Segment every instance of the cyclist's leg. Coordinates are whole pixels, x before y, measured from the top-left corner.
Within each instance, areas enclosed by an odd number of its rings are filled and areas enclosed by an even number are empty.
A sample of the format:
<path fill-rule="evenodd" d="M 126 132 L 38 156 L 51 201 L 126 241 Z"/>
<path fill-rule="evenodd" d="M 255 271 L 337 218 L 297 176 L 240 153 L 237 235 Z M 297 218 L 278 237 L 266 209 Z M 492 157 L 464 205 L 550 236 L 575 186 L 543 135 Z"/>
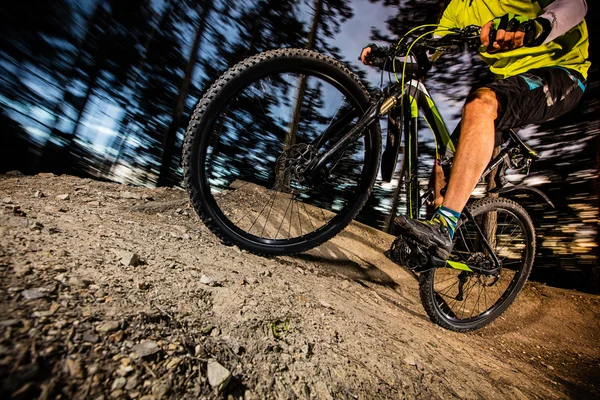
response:
<path fill-rule="evenodd" d="M 448 188 L 443 202 L 444 206 L 461 213 L 480 177 L 490 160 L 494 147 L 496 133 L 495 122 L 499 114 L 500 103 L 495 92 L 487 86 L 477 90 L 468 98 L 462 114 L 461 135 L 457 150 L 455 155 Z"/>
<path fill-rule="evenodd" d="M 481 174 L 490 160 L 494 147 L 502 142 L 501 132 L 510 128 L 543 122 L 561 115 L 575 107 L 583 94 L 582 86 L 578 80 L 575 73 L 571 73 L 561 68 L 543 68 L 520 75 L 494 82 L 475 92 L 469 98 L 463 110 L 463 120 L 457 152 L 455 156 L 449 184 L 443 203 L 445 208 L 458 212 L 462 211 Z M 448 237 L 449 231 L 441 222 L 423 224 L 400 216 L 396 221 L 402 235 L 413 238 L 429 247 L 435 246 L 437 256 L 444 256 L 451 250 L 452 244 Z"/>

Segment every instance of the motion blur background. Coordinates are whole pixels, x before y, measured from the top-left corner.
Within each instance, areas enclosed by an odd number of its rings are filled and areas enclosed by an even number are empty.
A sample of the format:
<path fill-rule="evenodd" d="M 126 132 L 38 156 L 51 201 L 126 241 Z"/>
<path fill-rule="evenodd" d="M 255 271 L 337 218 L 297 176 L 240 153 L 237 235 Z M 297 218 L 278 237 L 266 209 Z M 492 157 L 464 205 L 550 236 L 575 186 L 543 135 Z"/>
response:
<path fill-rule="evenodd" d="M 180 155 L 183 136 L 192 108 L 210 84 L 229 66 L 257 52 L 280 47 L 307 47 L 326 53 L 348 64 L 371 89 L 379 82 L 379 72 L 365 68 L 356 60 L 361 48 L 371 41 L 390 41 L 417 25 L 437 22 L 446 2 L 442 0 L 251 0 L 23 0 L 0 5 L 0 174 L 16 169 L 28 175 L 44 171 L 90 177 L 136 185 L 181 185 Z M 538 256 L 532 278 L 549 284 L 597 293 L 600 286 L 598 233 L 600 188 L 598 174 L 600 166 L 599 134 L 600 126 L 598 55 L 600 19 L 596 4 L 589 2 L 587 21 L 590 34 L 592 67 L 585 96 L 579 108 L 565 117 L 522 132 L 526 141 L 543 155 L 525 182 L 547 192 L 557 209 L 545 207 L 535 200 L 524 200 L 538 230 Z M 489 80 L 489 72 L 474 54 L 464 53 L 444 57 L 435 68 L 428 84 L 450 128 L 455 127 L 463 100 L 471 88 Z M 384 230 L 390 214 L 395 185 L 379 182 L 358 220 Z M 425 140 L 421 150 L 423 169 L 432 162 L 433 138 L 424 128 Z"/>

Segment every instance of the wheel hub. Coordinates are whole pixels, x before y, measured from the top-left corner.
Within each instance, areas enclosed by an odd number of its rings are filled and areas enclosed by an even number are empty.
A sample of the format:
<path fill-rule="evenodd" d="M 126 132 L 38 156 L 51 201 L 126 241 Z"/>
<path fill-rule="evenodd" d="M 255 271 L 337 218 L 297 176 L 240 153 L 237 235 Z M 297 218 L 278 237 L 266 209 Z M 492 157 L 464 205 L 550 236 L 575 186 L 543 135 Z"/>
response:
<path fill-rule="evenodd" d="M 287 147 L 279 157 L 276 164 L 277 169 L 276 173 L 279 186 L 283 188 L 287 188 L 290 192 L 295 194 L 304 193 L 316 187 L 326 179 L 328 173 L 324 171 L 319 175 L 317 179 L 311 178 L 307 173 L 308 168 L 316 157 L 318 153 L 315 147 L 309 144 L 301 143 Z"/>

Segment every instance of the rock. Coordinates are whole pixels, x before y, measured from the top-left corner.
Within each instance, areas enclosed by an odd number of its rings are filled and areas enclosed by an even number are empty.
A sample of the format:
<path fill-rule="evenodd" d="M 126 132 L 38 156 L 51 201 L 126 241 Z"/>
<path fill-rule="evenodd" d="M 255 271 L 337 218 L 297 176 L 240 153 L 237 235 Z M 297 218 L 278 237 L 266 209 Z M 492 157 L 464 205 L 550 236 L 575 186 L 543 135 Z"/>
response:
<path fill-rule="evenodd" d="M 131 199 L 140 200 L 142 199 L 141 195 L 131 192 L 128 191 L 120 193 L 120 197 L 123 199 Z"/>
<path fill-rule="evenodd" d="M 89 332 L 85 332 L 82 337 L 82 341 L 90 343 L 95 344 L 99 342 L 99 336 Z"/>
<path fill-rule="evenodd" d="M 78 360 L 68 358 L 66 361 L 66 368 L 69 373 L 70 376 L 77 379 L 83 379 L 84 377 L 83 368 L 82 370 L 81 362 Z"/>
<path fill-rule="evenodd" d="M 124 388 L 127 382 L 126 378 L 122 377 L 117 377 L 113 382 L 113 383 L 111 387 L 111 391 L 119 390 Z"/>
<path fill-rule="evenodd" d="M 100 201 L 91 201 L 87 203 L 88 206 L 95 207 L 100 207 L 102 205 Z"/>
<path fill-rule="evenodd" d="M 13 204 L 12 199 L 11 197 L 4 197 L 6 198 L 2 198 L 0 201 L 5 204 Z"/>
<path fill-rule="evenodd" d="M 16 170 L 12 170 L 5 173 L 6 176 L 11 177 L 20 177 L 24 175 L 20 172 L 21 171 Z"/>
<path fill-rule="evenodd" d="M 142 358 L 150 356 L 159 353 L 160 349 L 155 341 L 144 340 L 140 343 L 134 346 L 132 350 L 138 356 Z"/>
<path fill-rule="evenodd" d="M 212 277 L 210 277 L 206 275 L 202 275 L 200 279 L 200 283 L 213 287 L 217 285 L 217 280 Z"/>
<path fill-rule="evenodd" d="M 124 332 L 121 330 L 118 331 L 114 333 L 109 336 L 108 340 L 113 343 L 117 343 L 122 341 L 124 336 Z"/>
<path fill-rule="evenodd" d="M 182 359 L 178 357 L 173 357 L 175 358 L 170 359 L 166 365 L 166 367 L 169 371 L 170 370 L 177 368 L 182 361 Z"/>
<path fill-rule="evenodd" d="M 152 287 L 151 286 L 149 283 L 145 282 L 139 282 L 138 284 L 138 288 L 141 290 L 148 290 Z"/>
<path fill-rule="evenodd" d="M 43 198 L 47 196 L 43 193 L 44 192 L 39 191 L 37 191 L 34 193 L 34 197 L 37 198 Z"/>
<path fill-rule="evenodd" d="M 169 384 L 162 382 L 160 382 L 152 386 L 152 393 L 154 397 L 156 400 L 160 400 L 164 398 L 168 392 L 170 388 Z"/>
<path fill-rule="evenodd" d="M 30 229 L 37 231 L 41 231 L 44 227 L 45 226 L 41 223 L 36 221 L 30 221 L 29 226 Z"/>
<path fill-rule="evenodd" d="M 311 358 L 310 357 L 312 353 L 312 347 L 310 343 L 306 343 L 301 347 L 301 351 L 305 359 Z"/>
<path fill-rule="evenodd" d="M 128 378 L 127 377 L 127 382 L 125 386 L 125 390 L 130 391 L 134 389 L 138 386 L 138 379 L 137 375 L 133 375 Z"/>
<path fill-rule="evenodd" d="M 404 360 L 405 363 L 410 366 L 415 366 L 418 364 L 413 356 L 407 356 Z"/>
<path fill-rule="evenodd" d="M 124 397 L 124 393 L 123 390 L 119 389 L 114 391 L 113 390 L 110 394 L 110 397 L 116 399 L 120 399 Z M 104 399 L 103 396 L 102 399 Z M 100 399 L 95 399 L 98 400 Z"/>
<path fill-rule="evenodd" d="M 28 265 L 17 265 L 13 267 L 15 275 L 15 276 L 20 277 L 22 277 L 30 274 L 32 270 L 30 266 Z"/>
<path fill-rule="evenodd" d="M 87 288 L 91 282 L 91 281 L 85 279 L 81 279 L 77 277 L 72 276 L 66 281 L 66 285 L 71 287 L 78 288 Z"/>
<path fill-rule="evenodd" d="M 32 289 L 22 290 L 21 295 L 27 300 L 32 300 L 47 297 L 47 293 L 41 291 L 41 287 L 36 289 Z"/>
<path fill-rule="evenodd" d="M 230 371 L 215 360 L 209 360 L 207 367 L 207 373 L 208 381 L 211 386 L 218 391 L 220 391 L 225 388 L 229 381 L 231 377 Z"/>
<path fill-rule="evenodd" d="M 319 300 L 320 304 L 324 307 L 329 309 L 333 309 L 333 307 L 327 302 L 323 300 Z"/>
<path fill-rule="evenodd" d="M 105 323 L 96 327 L 96 331 L 100 333 L 107 333 L 115 331 L 119 329 L 119 323 L 115 321 L 112 321 Z"/>
<path fill-rule="evenodd" d="M 0 326 L 6 327 L 15 326 L 21 323 L 22 322 L 18 319 L 10 319 L 8 320 L 0 321 Z"/>
<path fill-rule="evenodd" d="M 125 266 L 130 266 L 135 267 L 141 264 L 141 260 L 138 254 L 130 252 L 124 251 L 119 251 L 117 255 L 120 259 L 120 263 Z"/>
<path fill-rule="evenodd" d="M 68 194 L 60 194 L 62 195 L 58 195 L 54 198 L 57 200 L 65 201 L 70 199 L 70 195 Z"/>

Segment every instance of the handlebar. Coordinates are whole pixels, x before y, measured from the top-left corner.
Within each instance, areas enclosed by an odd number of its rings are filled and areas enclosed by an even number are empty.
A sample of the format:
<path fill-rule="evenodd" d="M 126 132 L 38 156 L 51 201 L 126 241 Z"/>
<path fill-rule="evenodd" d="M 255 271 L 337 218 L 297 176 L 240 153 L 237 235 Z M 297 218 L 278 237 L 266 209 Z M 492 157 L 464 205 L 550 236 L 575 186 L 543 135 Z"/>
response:
<path fill-rule="evenodd" d="M 479 49 L 481 45 L 480 34 L 481 27 L 472 25 L 462 29 L 449 29 L 449 33 L 442 37 L 436 38 L 423 39 L 416 41 L 408 41 L 399 46 L 393 45 L 386 49 L 379 49 L 371 53 L 365 58 L 374 66 L 382 68 L 388 64 L 391 65 L 394 58 L 397 57 L 407 56 L 409 51 L 416 56 L 418 60 L 424 58 L 418 56 L 424 54 L 429 51 L 456 51 L 466 48 L 470 50 L 475 50 Z"/>

